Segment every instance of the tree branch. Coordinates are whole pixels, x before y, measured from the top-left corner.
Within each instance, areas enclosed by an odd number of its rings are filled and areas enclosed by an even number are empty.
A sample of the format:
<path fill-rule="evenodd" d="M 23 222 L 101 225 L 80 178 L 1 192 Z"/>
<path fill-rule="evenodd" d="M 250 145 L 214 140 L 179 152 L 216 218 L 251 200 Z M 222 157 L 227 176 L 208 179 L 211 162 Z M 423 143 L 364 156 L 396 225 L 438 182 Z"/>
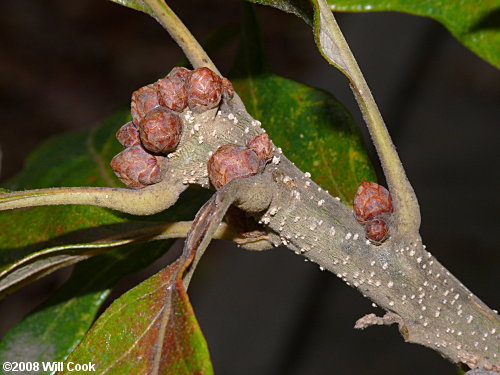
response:
<path fill-rule="evenodd" d="M 395 227 L 397 231 L 411 233 L 418 232 L 420 224 L 420 212 L 417 198 L 404 170 L 395 147 L 388 132 L 380 112 L 363 75 L 330 9 L 325 0 L 314 0 L 315 6 L 315 34 L 320 51 L 328 62 L 336 66 L 347 76 L 370 133 L 374 145 L 377 151 L 393 200 L 395 215 Z"/>
<path fill-rule="evenodd" d="M 189 60 L 194 68 L 207 67 L 220 75 L 220 73 L 217 68 L 198 42 L 187 28 L 167 4 L 164 0 L 143 0 L 151 9 L 154 12 L 156 20 L 165 28 L 181 48 L 186 56 Z"/>
<path fill-rule="evenodd" d="M 181 192 L 187 188 L 178 178 L 177 180 L 165 180 L 157 184 L 138 190 L 115 188 L 70 187 L 39 189 L 0 194 L 0 211 L 18 208 L 29 207 L 67 204 L 92 205 L 116 210 L 122 212 L 137 215 L 151 215 L 165 210 L 176 202 Z"/>
<path fill-rule="evenodd" d="M 252 214 L 266 228 L 269 241 L 276 246 L 283 244 L 335 274 L 386 310 L 398 325 L 405 340 L 432 348 L 456 363 L 464 363 L 471 367 L 500 370 L 498 341 L 500 328 L 499 316 L 474 295 L 452 275 L 425 249 L 418 232 L 419 216 L 417 202 L 379 113 L 362 77 L 356 77 L 353 86 L 366 106 L 367 118 L 387 176 L 396 208 L 396 222 L 390 222 L 392 236 L 378 247 L 365 240 L 363 227 L 354 219 L 352 211 L 341 202 L 325 192 L 275 148 L 272 160 L 263 171 L 262 180 L 268 180 L 267 184 L 245 185 L 245 198 L 239 197 L 240 208 Z M 176 191 L 182 191 L 183 187 L 192 184 L 209 187 L 207 161 L 219 146 L 229 143 L 244 145 L 255 136 L 263 132 L 258 121 L 251 118 L 236 95 L 232 101 L 223 102 L 220 108 L 196 114 L 186 111 L 182 114 L 183 134 L 177 150 L 167 158 L 161 171 L 165 171 L 164 182 L 153 186 L 152 190 L 169 189 L 171 181 L 176 181 Z M 162 1 L 155 1 L 163 10 L 159 17 L 173 35 L 182 35 L 171 31 L 173 26 L 180 22 Z M 150 190 L 143 189 L 132 194 L 130 200 L 123 202 L 123 206 L 132 206 L 139 202 L 141 193 L 151 197 Z M 204 55 L 199 45 L 189 44 L 194 50 L 188 57 L 195 67 L 200 65 L 199 59 L 191 57 Z M 262 192 L 271 189 L 272 194 L 269 208 L 257 213 L 256 208 L 266 206 L 257 203 L 267 196 Z M 89 204 L 102 204 L 102 191 L 96 190 L 99 200 L 91 201 L 91 193 L 84 199 Z M 333 17 L 327 17 L 322 21 L 332 25 Z M 173 193 L 168 192 L 169 199 L 161 198 L 162 202 L 171 200 Z M 78 204 L 84 204 L 80 196 L 75 196 Z M 326 33 L 327 38 L 336 38 L 340 36 Z M 151 7 L 154 0 L 145 0 Z M 64 203 L 73 203 L 69 197 Z"/>
<path fill-rule="evenodd" d="M 406 341 L 418 343 L 432 348 L 456 363 L 465 363 L 471 367 L 481 366 L 486 368 L 498 365 L 498 333 L 500 326 L 500 318 L 455 278 L 425 250 L 418 233 L 420 218 L 417 200 L 368 87 L 330 11 L 320 11 L 323 24 L 320 31 L 326 33 L 327 40 L 340 44 L 343 67 L 352 70 L 352 85 L 360 104 L 382 162 L 397 211 L 395 221 L 391 225 L 394 235 L 381 246 L 375 246 L 364 239 L 363 228 L 354 219 L 351 210 L 322 190 L 299 170 L 283 155 L 277 155 L 265 170 L 273 182 L 273 199 L 270 207 L 264 214 L 255 215 L 259 222 L 271 230 L 269 238 L 276 246 L 283 244 L 319 264 L 321 269 L 328 269 L 398 318 L 401 332 Z M 254 135 L 255 123 L 242 104 L 235 101 L 229 106 L 224 106 L 220 117 L 227 116 L 227 121 L 215 121 L 210 128 L 222 135 L 231 133 L 231 143 L 245 141 Z M 207 143 L 215 140 L 209 133 L 203 133 L 204 139 Z M 223 143 L 218 140 L 213 148 L 203 148 L 214 150 Z M 167 23 L 167 29 L 173 27 Z M 182 22 L 176 18 L 175 23 Z"/>
<path fill-rule="evenodd" d="M 271 199 L 272 189 L 267 175 L 259 175 L 234 181 L 226 185 L 218 191 L 213 196 L 199 211 L 193 223 L 190 231 L 186 239 L 183 251 L 183 258 L 194 252 L 195 256 L 183 279 L 185 288 L 187 289 L 195 269 L 204 252 L 213 238 L 227 211 L 232 204 L 249 209 L 252 211 L 262 211 L 268 208 Z M 255 192 L 258 191 L 257 199 Z"/>

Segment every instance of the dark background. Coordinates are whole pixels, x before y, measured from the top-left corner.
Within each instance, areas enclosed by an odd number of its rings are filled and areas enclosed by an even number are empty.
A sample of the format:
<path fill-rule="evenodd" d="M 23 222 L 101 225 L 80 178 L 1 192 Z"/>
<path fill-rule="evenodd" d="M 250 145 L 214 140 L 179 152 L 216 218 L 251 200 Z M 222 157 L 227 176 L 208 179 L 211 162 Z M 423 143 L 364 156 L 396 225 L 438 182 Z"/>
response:
<path fill-rule="evenodd" d="M 475 293 L 493 308 L 498 308 L 498 188 L 499 108 L 500 88 L 498 71 L 466 49 L 441 26 L 428 19 L 394 13 L 338 14 L 339 22 L 378 102 L 420 202 L 422 213 L 422 235 L 429 250 Z M 404 344 L 395 327 L 357 331 L 352 328 L 356 319 L 367 313 L 378 311 L 357 292 L 284 248 L 262 253 L 247 252 L 216 241 L 206 253 L 190 289 L 193 305 L 207 339 L 217 374 L 309 375 L 336 374 L 456 374 L 454 367 L 431 350 L 414 345 Z M 128 104 L 131 92 L 163 75 L 182 58 L 181 52 L 164 30 L 149 17 L 103 0 L 70 1 L 56 0 L 3 0 L 0 15 L 0 143 L 2 150 L 1 183 L 20 170 L 27 155 L 51 135 L 93 125 Z M 322 59 L 315 47 L 309 27 L 297 18 L 274 9 L 259 6 L 257 10 L 271 67 L 275 73 L 332 92 L 350 109 L 361 127 L 363 123 L 345 78 Z M 169 2 L 198 39 L 203 40 L 216 29 L 227 25 L 238 26 L 240 6 L 236 0 L 188 1 Z M 0 336 L 30 311 L 68 276 L 69 270 L 62 270 L 23 289 L 0 302 Z M 147 270 L 122 282 L 113 299 L 165 265 L 166 259 L 162 259 Z M 224 75 L 231 66 L 236 46 L 235 41 L 212 56 Z"/>

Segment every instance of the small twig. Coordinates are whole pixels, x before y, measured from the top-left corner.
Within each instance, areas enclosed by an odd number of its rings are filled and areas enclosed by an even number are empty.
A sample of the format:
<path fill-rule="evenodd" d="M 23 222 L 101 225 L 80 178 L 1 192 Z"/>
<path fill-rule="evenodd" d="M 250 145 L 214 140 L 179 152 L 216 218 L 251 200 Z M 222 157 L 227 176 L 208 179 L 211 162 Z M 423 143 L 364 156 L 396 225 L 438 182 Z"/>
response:
<path fill-rule="evenodd" d="M 373 142 L 378 154 L 395 205 L 395 219 L 396 229 L 401 233 L 417 233 L 420 225 L 420 212 L 417 199 L 413 189 L 407 178 L 395 147 L 388 132 L 380 112 L 363 75 L 331 11 L 325 0 L 316 0 L 317 10 L 315 17 L 317 43 L 321 46 L 324 57 L 331 63 L 335 65 L 347 76 L 370 133 Z"/>
<path fill-rule="evenodd" d="M 196 249 L 194 258 L 189 268 L 183 278 L 184 286 L 187 289 L 194 271 L 200 259 L 220 225 L 223 218 L 230 206 L 234 204 L 239 207 L 246 207 L 253 211 L 262 211 L 267 208 L 271 200 L 272 194 L 272 190 L 269 183 L 269 176 L 265 175 L 259 175 L 234 181 L 226 185 L 216 192 L 212 198 L 201 208 L 196 216 L 191 229 L 186 239 L 183 252 L 183 258 L 193 253 L 193 249 Z M 258 198 L 254 198 L 257 192 Z"/>
<path fill-rule="evenodd" d="M 143 189 L 137 190 L 118 188 L 76 187 L 70 187 L 39 189 L 8 193 L 0 194 L 0 211 L 18 208 L 52 205 L 70 204 L 91 205 L 113 209 L 121 212 L 138 215 L 149 215 L 163 211 L 172 205 L 176 202 L 181 192 L 188 187 L 177 181 L 165 180 L 157 184 L 149 186 Z"/>
<path fill-rule="evenodd" d="M 186 238 L 193 225 L 193 221 L 182 221 L 149 226 L 139 229 L 127 231 L 86 243 L 66 244 L 48 248 L 32 253 L 4 267 L 0 272 L 0 299 L 5 295 L 9 294 L 29 282 L 51 273 L 61 268 L 128 244 L 179 238 Z M 248 246 L 243 238 L 226 223 L 222 222 L 217 226 L 211 238 L 225 240 L 239 243 L 243 247 Z M 269 248 L 269 244 L 265 237 L 253 240 L 251 248 Z"/>
<path fill-rule="evenodd" d="M 152 10 L 157 20 L 169 33 L 181 48 L 186 56 L 192 64 L 194 68 L 207 67 L 220 75 L 220 73 L 217 68 L 198 42 L 187 28 L 172 10 L 165 2 L 164 0 L 143 0 Z"/>

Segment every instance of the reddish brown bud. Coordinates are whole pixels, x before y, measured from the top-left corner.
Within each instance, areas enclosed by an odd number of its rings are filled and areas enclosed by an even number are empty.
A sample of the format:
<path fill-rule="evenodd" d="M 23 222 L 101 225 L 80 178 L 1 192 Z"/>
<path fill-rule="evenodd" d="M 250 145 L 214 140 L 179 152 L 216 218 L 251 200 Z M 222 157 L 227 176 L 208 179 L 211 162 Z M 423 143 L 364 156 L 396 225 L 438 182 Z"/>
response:
<path fill-rule="evenodd" d="M 233 144 L 227 144 L 219 147 L 209 160 L 207 165 L 208 173 L 211 182 L 217 189 L 234 180 L 254 175 L 258 172 L 260 163 L 258 158 L 254 151 L 251 150 L 246 147 Z"/>
<path fill-rule="evenodd" d="M 110 163 L 110 165 L 114 172 L 123 183 L 129 187 L 134 188 L 142 188 L 161 181 L 161 173 L 160 164 L 164 157 L 155 156 L 148 153 L 139 145 L 137 145 L 126 149 L 115 156 Z"/>
<path fill-rule="evenodd" d="M 385 220 L 380 218 L 376 218 L 368 221 L 365 226 L 365 230 L 366 236 L 372 243 L 376 244 L 380 244 L 388 238 L 389 232 L 389 227 Z"/>
<path fill-rule="evenodd" d="M 159 107 L 148 112 L 139 125 L 140 138 L 144 147 L 153 153 L 166 154 L 175 150 L 180 140 L 182 131 L 182 123 L 178 115 L 167 108 L 163 107 Z"/>
<path fill-rule="evenodd" d="M 181 112 L 187 107 L 187 92 L 185 86 L 186 80 L 190 73 L 188 69 L 180 67 L 174 67 L 167 77 L 166 77 L 157 81 L 157 85 L 160 104 L 174 111 Z"/>
<path fill-rule="evenodd" d="M 139 131 L 137 127 L 131 122 L 129 122 L 124 125 L 117 131 L 116 136 L 117 140 L 125 147 L 129 147 L 140 144 Z"/>
<path fill-rule="evenodd" d="M 223 77 L 222 80 L 222 94 L 225 100 L 227 101 L 233 98 L 234 94 L 234 89 L 232 84 L 227 78 Z"/>
<path fill-rule="evenodd" d="M 193 70 L 186 82 L 186 87 L 188 98 L 188 105 L 191 110 L 199 112 L 213 108 L 218 106 L 220 102 L 222 94 L 222 79 L 216 74 L 208 68 L 205 67 Z"/>
<path fill-rule="evenodd" d="M 192 71 L 184 67 L 174 67 L 167 76 L 171 78 L 182 82 L 185 83 L 189 76 L 191 72 Z"/>
<path fill-rule="evenodd" d="M 354 198 L 354 214 L 357 221 L 363 223 L 372 218 L 378 217 L 383 214 L 389 214 L 393 212 L 392 200 L 389 191 L 382 186 L 372 182 L 363 181 L 360 185 Z"/>
<path fill-rule="evenodd" d="M 144 117 L 146 113 L 158 106 L 159 106 L 159 102 L 157 92 L 156 84 L 150 84 L 139 89 L 133 92 L 132 96 L 131 107 L 131 112 L 133 121 L 137 126 Z"/>
<path fill-rule="evenodd" d="M 269 137 L 266 132 L 253 138 L 247 143 L 247 147 L 254 151 L 258 157 L 261 163 L 269 160 L 272 153 L 273 147 Z"/>

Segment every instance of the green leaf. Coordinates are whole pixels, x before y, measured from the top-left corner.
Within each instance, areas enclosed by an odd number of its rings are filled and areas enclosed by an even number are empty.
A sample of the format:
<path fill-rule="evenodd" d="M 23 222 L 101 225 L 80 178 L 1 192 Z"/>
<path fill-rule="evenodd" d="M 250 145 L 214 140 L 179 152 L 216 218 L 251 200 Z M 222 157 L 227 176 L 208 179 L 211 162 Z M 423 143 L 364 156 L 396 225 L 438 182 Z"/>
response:
<path fill-rule="evenodd" d="M 186 269 L 192 262 L 196 248 L 192 248 L 193 252 L 185 253 L 175 262 L 114 301 L 112 305 L 102 314 L 78 348 L 68 357 L 67 362 L 84 363 L 94 363 L 96 368 L 95 374 L 176 374 L 180 375 L 203 374 L 213 374 L 207 346 L 195 317 L 183 284 L 182 277 Z M 71 371 L 64 371 L 60 374 L 71 374 Z"/>
<path fill-rule="evenodd" d="M 166 235 L 168 236 L 168 228 L 170 223 L 162 223 L 126 222 L 91 228 L 74 232 L 68 236 L 64 236 L 64 241 L 68 244 L 51 247 L 28 254 L 23 258 L 15 261 L 5 266 L 0 269 L 0 297 L 10 293 L 14 290 L 32 281 L 63 267 L 73 264 L 114 248 L 136 242 L 143 242 L 154 238 L 167 230 Z M 170 238 L 163 235 L 163 239 Z"/>
<path fill-rule="evenodd" d="M 317 183 L 332 194 L 342 199 L 347 205 L 351 204 L 356 191 L 361 181 L 376 181 L 376 177 L 365 149 L 360 133 L 347 109 L 330 94 L 294 81 L 268 73 L 264 63 L 265 59 L 262 49 L 256 20 L 252 10 L 246 7 L 242 33 L 242 41 L 233 73 L 236 77 L 232 82 L 250 114 L 261 122 L 275 144 L 283 149 L 284 154 L 302 170 L 310 172 Z"/>
<path fill-rule="evenodd" d="M 334 12 L 360 12 L 395 11 L 429 17 L 439 22 L 449 30 L 454 37 L 479 56 L 493 65 L 500 69 L 500 4 L 498 0 L 466 0 L 462 1 L 448 0 L 430 0 L 426 1 L 404 0 L 326 0 Z M 249 0 L 249 1 L 275 7 L 303 18 L 306 23 L 313 26 L 313 10 L 311 4 L 317 9 L 317 0 L 310 1 L 304 0 Z"/>
<path fill-rule="evenodd" d="M 118 280 L 146 266 L 158 258 L 169 248 L 171 241 L 155 241 L 154 243 L 127 245 L 97 256 L 78 265 L 68 283 L 34 313 L 30 315 L 9 331 L 0 343 L 0 358 L 6 361 L 16 359 L 27 361 L 52 361 L 63 360 L 78 344 L 92 323 L 100 307 Z M 71 246 L 98 239 L 109 238 L 131 228 L 154 228 L 158 223 L 192 219 L 201 204 L 209 198 L 210 192 L 199 189 L 190 189 L 182 195 L 178 204 L 163 213 L 149 217 L 136 217 L 96 207 L 75 205 L 43 207 L 0 212 L 0 263 L 3 269 L 30 255 L 42 255 L 48 248 L 56 246 Z M 107 162 L 123 148 L 116 140 L 114 134 L 121 125 L 129 120 L 128 110 L 113 116 L 99 126 L 74 133 L 59 136 L 48 141 L 31 155 L 22 173 L 8 183 L 8 187 L 15 190 L 62 186 L 122 186 L 109 167 Z"/>
<path fill-rule="evenodd" d="M 124 111 L 112 117 L 100 126 L 75 133 L 56 137 L 47 142 L 30 155 L 22 172 L 7 184 L 10 189 L 17 190 L 61 186 L 91 185 L 96 186 L 120 186 L 107 161 L 122 148 L 113 136 L 119 126 L 128 120 L 128 114 Z M 66 205 L 67 206 L 42 207 L 0 212 L 0 269 L 2 274 L 20 260 L 30 255 L 48 248 L 90 241 L 115 234 L 108 226 L 126 221 L 128 217 L 109 210 L 88 206 Z M 94 229 L 98 225 L 103 227 Z"/>
<path fill-rule="evenodd" d="M 0 342 L 0 361 L 49 362 L 65 360 L 82 339 L 90 327 L 99 309 L 108 296 L 111 290 L 120 279 L 126 275 L 137 271 L 146 266 L 163 253 L 170 247 L 172 240 L 154 242 L 147 247 L 143 245 L 129 245 L 92 258 L 77 265 L 69 281 L 60 288 L 54 295 L 35 311 L 10 330 Z M 39 374 L 50 374 L 49 370 Z"/>
<path fill-rule="evenodd" d="M 333 11 L 338 12 L 395 11 L 429 17 L 439 22 L 447 28 L 454 37 L 479 56 L 493 65 L 500 69 L 500 2 L 496 0 L 466 0 L 462 1 L 450 0 L 415 1 L 411 0 L 327 0 Z"/>
<path fill-rule="evenodd" d="M 68 358 L 66 362 L 94 363 L 97 374 L 128 374 L 145 373 L 153 375 L 162 374 L 177 374 L 181 375 L 200 374 L 213 374 L 206 343 L 197 322 L 187 296 L 186 289 L 196 265 L 220 224 L 227 210 L 236 199 L 233 187 L 238 190 L 238 186 L 234 184 L 220 190 L 198 211 L 185 242 L 183 252 L 179 259 L 157 274 L 117 299 L 101 316 L 80 345 Z M 63 375 L 72 371 L 62 371 Z"/>
<path fill-rule="evenodd" d="M 109 0 L 113 2 L 121 5 L 127 7 L 143 12 L 150 15 L 154 17 L 154 13 L 149 6 L 142 1 L 140 0 Z"/>
<path fill-rule="evenodd" d="M 251 2 L 274 7 L 283 11 L 294 14 L 302 18 L 306 22 L 310 25 L 312 25 L 313 15 L 313 11 L 310 0 L 247 0 Z"/>

